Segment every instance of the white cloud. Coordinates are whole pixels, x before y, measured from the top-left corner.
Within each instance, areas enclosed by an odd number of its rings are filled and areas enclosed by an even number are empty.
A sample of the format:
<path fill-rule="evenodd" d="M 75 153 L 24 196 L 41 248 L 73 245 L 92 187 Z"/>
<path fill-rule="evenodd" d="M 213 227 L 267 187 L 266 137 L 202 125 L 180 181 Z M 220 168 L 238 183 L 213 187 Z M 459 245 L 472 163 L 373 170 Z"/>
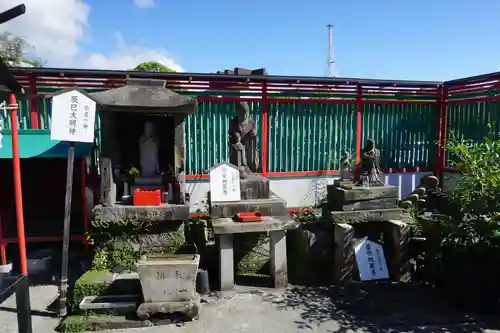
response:
<path fill-rule="evenodd" d="M 156 49 L 145 48 L 143 47 L 126 44 L 121 34 L 119 32 L 115 35 L 117 43 L 116 51 L 111 54 L 105 55 L 98 53 L 94 53 L 87 56 L 86 63 L 90 68 L 101 69 L 131 69 L 141 62 L 152 61 L 157 61 L 177 72 L 183 72 L 184 69 L 170 58 L 166 50 L 160 48 Z"/>
<path fill-rule="evenodd" d="M 7 31 L 19 36 L 26 38 L 27 42 L 34 46 L 33 54 L 47 62 L 47 66 L 54 67 L 70 67 L 104 69 L 129 69 L 144 61 L 157 61 L 175 70 L 183 70 L 171 57 L 164 48 L 156 48 L 152 49 L 147 47 L 126 44 L 120 33 L 116 33 L 117 42 L 114 49 L 110 52 L 98 53 L 88 53 L 80 46 L 87 34 L 91 7 L 82 0 L 24 0 L 27 10 L 26 14 L 0 26 L 0 32 Z M 0 11 L 6 10 L 19 4 L 19 0 L 0 0 Z M 142 0 L 143 4 L 148 1 Z"/>
<path fill-rule="evenodd" d="M 142 8 L 150 8 L 154 6 L 155 4 L 155 0 L 134 0 L 134 3 L 137 7 Z"/>

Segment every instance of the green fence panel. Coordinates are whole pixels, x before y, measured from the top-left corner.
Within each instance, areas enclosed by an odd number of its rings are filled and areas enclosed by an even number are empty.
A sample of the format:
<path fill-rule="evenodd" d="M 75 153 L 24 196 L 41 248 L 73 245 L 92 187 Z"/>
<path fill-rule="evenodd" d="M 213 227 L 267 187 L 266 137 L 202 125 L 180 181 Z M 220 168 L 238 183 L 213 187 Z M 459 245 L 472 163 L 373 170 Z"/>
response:
<path fill-rule="evenodd" d="M 21 97 L 17 97 L 18 109 L 18 128 L 22 130 L 23 129 L 29 129 L 31 128 L 29 103 L 26 99 Z M 0 107 L 0 126 L 4 129 L 11 129 L 11 110 L 7 110 L 6 108 Z M 9 98 L 9 93 L 5 92 L 6 93 L 0 93 L 0 103 L 5 101 L 8 106 Z"/>
<path fill-rule="evenodd" d="M 436 138 L 435 131 L 435 116 L 437 108 L 435 104 L 365 104 L 363 108 L 363 118 L 362 145 L 364 145 L 367 139 L 374 139 L 381 153 L 381 167 L 386 168 L 399 168 L 421 166 L 427 166 L 432 167 L 434 164 L 434 155 Z"/>
<path fill-rule="evenodd" d="M 480 142 L 482 138 L 492 133 L 500 134 L 500 101 L 493 101 L 490 102 L 456 103 L 448 103 L 447 112 L 447 141 L 455 139 L 459 140 L 462 139 L 471 140 L 476 143 Z M 449 152 L 447 155 L 447 163 L 448 167 L 453 157 Z M 491 123 L 491 129 L 488 129 L 488 123 Z"/>
<path fill-rule="evenodd" d="M 308 104 L 298 103 L 269 103 L 269 125 L 268 140 L 269 144 L 268 159 L 268 172 L 318 171 L 323 170 L 339 170 L 339 161 L 341 156 L 346 149 L 355 155 L 355 114 L 356 106 L 352 104 L 337 104 L 315 103 Z"/>
<path fill-rule="evenodd" d="M 219 163 L 224 162 L 229 160 L 229 150 L 228 141 L 229 121 L 236 115 L 235 110 L 235 103 L 221 102 L 199 102 L 197 111 L 189 116 L 186 121 L 186 174 L 194 175 L 207 173 L 208 169 Z M 257 123 L 258 133 L 257 147 L 260 147 L 260 128 L 261 108 L 260 103 L 249 103 L 251 112 Z"/>

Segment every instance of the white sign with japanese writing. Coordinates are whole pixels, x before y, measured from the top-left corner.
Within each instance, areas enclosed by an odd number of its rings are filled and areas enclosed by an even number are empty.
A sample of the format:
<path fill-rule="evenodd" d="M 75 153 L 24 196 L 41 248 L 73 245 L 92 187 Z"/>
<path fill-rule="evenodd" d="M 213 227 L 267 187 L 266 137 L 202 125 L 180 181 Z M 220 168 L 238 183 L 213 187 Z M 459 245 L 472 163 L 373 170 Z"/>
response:
<path fill-rule="evenodd" d="M 74 90 L 57 95 L 52 98 L 52 113 L 50 133 L 52 140 L 75 142 L 81 142 L 92 143 L 94 140 L 94 128 L 96 113 L 96 103 L 92 100 L 77 90 Z"/>
<path fill-rule="evenodd" d="M 387 279 L 389 278 L 389 274 L 383 249 L 382 245 L 371 241 L 365 237 L 355 248 L 355 256 L 361 281 Z"/>
<path fill-rule="evenodd" d="M 211 202 L 226 202 L 239 201 L 241 200 L 240 181 L 240 175 L 238 169 L 230 163 L 223 163 L 211 169 L 209 173 L 210 177 L 210 198 Z"/>

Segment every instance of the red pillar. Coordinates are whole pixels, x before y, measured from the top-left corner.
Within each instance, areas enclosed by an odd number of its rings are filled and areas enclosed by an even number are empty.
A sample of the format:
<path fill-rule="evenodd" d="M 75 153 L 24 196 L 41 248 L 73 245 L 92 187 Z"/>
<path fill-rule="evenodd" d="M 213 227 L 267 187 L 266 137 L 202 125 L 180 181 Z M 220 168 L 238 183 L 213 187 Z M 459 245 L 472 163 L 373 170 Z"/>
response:
<path fill-rule="evenodd" d="M 39 129 L 39 116 L 37 99 L 35 98 L 31 98 L 30 101 L 30 110 L 31 128 L 34 129 Z M 29 76 L 30 84 L 30 89 L 33 96 L 36 96 L 37 92 L 36 81 L 37 76 L 33 74 Z"/>
<path fill-rule="evenodd" d="M 18 241 L 20 257 L 20 262 L 21 272 L 23 275 L 27 275 L 26 244 L 25 239 L 24 221 L 22 196 L 21 177 L 20 159 L 19 152 L 19 142 L 18 117 L 17 112 L 18 110 L 16 98 L 14 94 L 10 94 L 9 99 L 9 107 L 11 107 L 11 120 L 12 142 L 13 164 L 14 185 L 14 189 L 16 209 L 17 230 L 18 236 Z"/>
<path fill-rule="evenodd" d="M 262 112 L 261 126 L 262 130 L 261 141 L 261 147 L 262 153 L 261 151 L 262 161 L 262 173 L 264 177 L 267 176 L 268 170 L 268 105 L 268 101 L 267 82 L 262 82 L 262 100 L 261 104 Z"/>
<path fill-rule="evenodd" d="M 356 164 L 360 163 L 361 152 L 362 146 L 362 129 L 363 131 L 362 124 L 363 105 L 362 94 L 362 90 L 361 85 L 358 84 L 357 86 L 356 103 L 357 107 L 356 120 Z"/>

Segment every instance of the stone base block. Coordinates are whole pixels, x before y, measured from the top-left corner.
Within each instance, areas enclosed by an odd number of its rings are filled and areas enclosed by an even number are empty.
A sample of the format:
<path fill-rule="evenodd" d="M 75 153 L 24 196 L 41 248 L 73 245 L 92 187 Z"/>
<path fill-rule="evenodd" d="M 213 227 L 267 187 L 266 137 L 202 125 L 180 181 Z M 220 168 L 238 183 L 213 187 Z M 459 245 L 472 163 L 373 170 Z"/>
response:
<path fill-rule="evenodd" d="M 256 199 L 266 199 L 270 197 L 270 183 L 268 179 L 262 176 L 258 175 L 253 175 L 246 178 L 240 180 L 241 197 L 243 200 Z"/>
<path fill-rule="evenodd" d="M 355 263 L 354 250 L 354 228 L 348 224 L 339 223 L 334 225 L 334 239 L 335 243 L 334 254 L 334 260 L 333 267 L 334 265 L 333 282 L 337 284 L 347 283 L 351 281 Z"/>
<path fill-rule="evenodd" d="M 374 222 L 378 222 L 392 220 L 397 220 L 408 221 L 408 214 L 406 210 L 399 208 L 392 208 L 390 209 L 378 209 L 372 210 L 350 211 L 332 211 L 327 213 L 323 215 L 324 219 L 323 218 L 324 223 L 328 224 L 337 223 L 355 223 Z"/>
<path fill-rule="evenodd" d="M 171 302 L 151 303 L 142 303 L 137 309 L 137 314 L 138 318 L 143 319 L 147 319 L 159 315 L 159 316 L 168 314 L 177 313 L 182 313 L 188 320 L 197 319 L 201 305 L 201 299 L 198 294 L 194 299 L 186 301 Z"/>
<path fill-rule="evenodd" d="M 344 185 L 340 186 L 331 185 L 327 185 L 328 204 L 332 207 L 337 204 L 347 204 L 359 201 L 382 199 L 398 199 L 398 189 L 396 186 L 388 185 L 376 186 L 365 188 L 351 184 L 348 186 Z"/>
<path fill-rule="evenodd" d="M 258 199 L 244 200 L 237 202 L 219 202 L 210 204 L 210 214 L 212 218 L 228 218 L 239 212 L 261 212 L 265 216 L 272 216 L 287 215 L 288 211 L 286 205 L 286 201 L 276 196 L 273 196 L 268 199 Z"/>
<path fill-rule="evenodd" d="M 178 220 L 189 220 L 189 204 L 164 204 L 160 206 L 140 206 L 118 205 L 109 207 L 97 206 L 94 210 L 94 221 L 100 221 L 109 223 L 120 222 L 124 220 L 153 221 Z"/>
<path fill-rule="evenodd" d="M 396 208 L 399 206 L 397 205 L 398 201 L 397 198 L 384 198 L 380 199 L 365 200 L 354 202 L 334 202 L 330 204 L 332 204 L 331 209 L 337 211 L 349 211 L 366 210 L 383 209 Z"/>

